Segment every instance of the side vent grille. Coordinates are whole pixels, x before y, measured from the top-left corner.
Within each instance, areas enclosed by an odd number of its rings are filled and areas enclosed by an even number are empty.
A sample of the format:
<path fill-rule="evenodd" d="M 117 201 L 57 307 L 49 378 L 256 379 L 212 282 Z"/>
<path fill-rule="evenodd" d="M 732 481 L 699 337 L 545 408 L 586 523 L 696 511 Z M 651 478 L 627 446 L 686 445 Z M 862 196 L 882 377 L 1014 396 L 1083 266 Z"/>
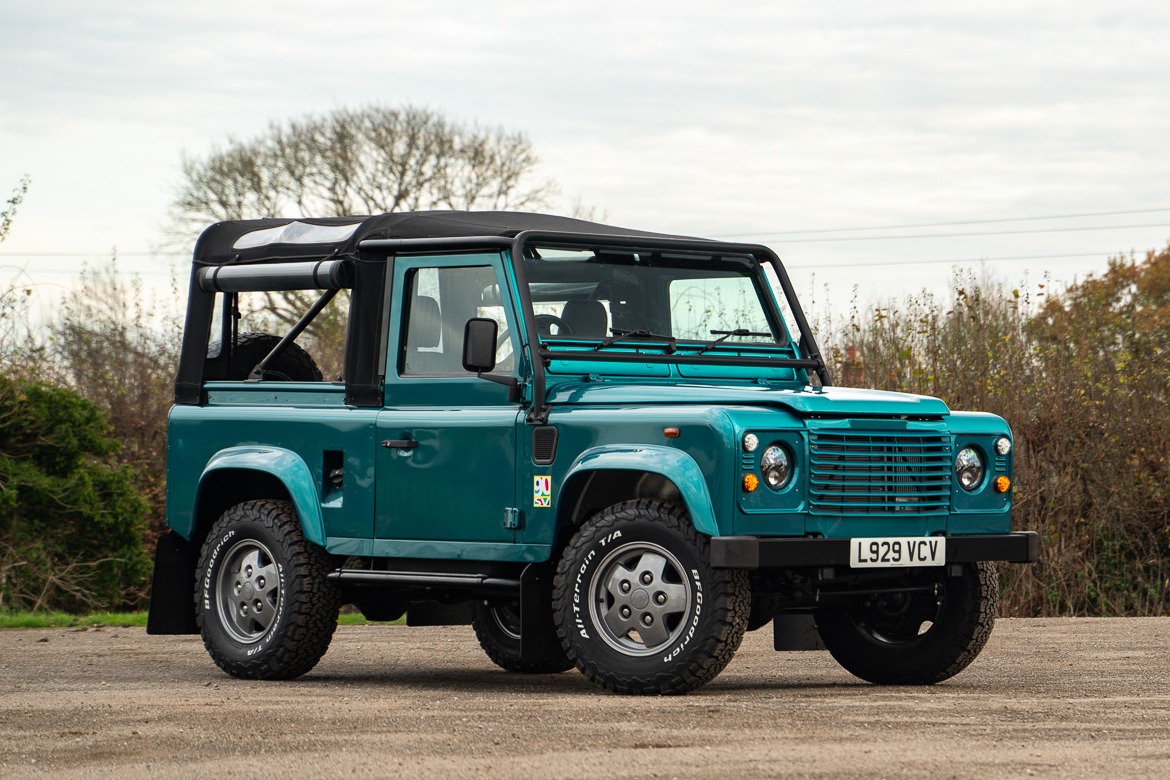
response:
<path fill-rule="evenodd" d="M 554 426 L 538 426 L 533 429 L 532 447 L 533 461 L 536 465 L 549 465 L 555 460 L 558 437 L 558 429 Z"/>

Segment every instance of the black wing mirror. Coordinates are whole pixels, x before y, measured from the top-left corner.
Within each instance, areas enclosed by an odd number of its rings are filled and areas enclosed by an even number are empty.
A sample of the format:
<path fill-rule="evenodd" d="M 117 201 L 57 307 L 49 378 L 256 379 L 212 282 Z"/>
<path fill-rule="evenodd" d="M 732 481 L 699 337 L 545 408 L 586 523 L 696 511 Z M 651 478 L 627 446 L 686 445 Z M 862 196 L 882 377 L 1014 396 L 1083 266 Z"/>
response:
<path fill-rule="evenodd" d="M 495 368 L 496 360 L 496 344 L 498 332 L 498 325 L 495 320 L 486 318 L 470 318 L 465 325 L 462 364 L 465 370 L 479 373 L 488 372 Z"/>
<path fill-rule="evenodd" d="M 502 376 L 485 373 L 495 368 L 498 331 L 497 321 L 486 318 L 470 318 L 465 325 L 462 364 L 465 370 L 475 372 L 479 378 L 507 386 L 509 402 L 520 402 L 521 394 L 518 380 L 512 376 Z"/>

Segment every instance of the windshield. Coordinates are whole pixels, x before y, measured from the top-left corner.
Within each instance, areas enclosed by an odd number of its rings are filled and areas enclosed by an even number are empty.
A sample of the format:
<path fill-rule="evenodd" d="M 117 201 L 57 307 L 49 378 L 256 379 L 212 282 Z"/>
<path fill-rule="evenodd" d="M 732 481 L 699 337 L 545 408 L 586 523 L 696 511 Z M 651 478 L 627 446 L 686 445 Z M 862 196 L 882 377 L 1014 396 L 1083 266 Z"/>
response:
<path fill-rule="evenodd" d="M 540 247 L 525 262 L 538 331 L 544 339 L 607 340 L 628 344 L 635 340 L 695 341 L 723 351 L 744 344 L 783 345 L 788 340 L 782 325 L 776 322 L 760 286 L 762 278 L 749 259 L 741 257 L 718 258 L 645 252 L 589 251 Z"/>

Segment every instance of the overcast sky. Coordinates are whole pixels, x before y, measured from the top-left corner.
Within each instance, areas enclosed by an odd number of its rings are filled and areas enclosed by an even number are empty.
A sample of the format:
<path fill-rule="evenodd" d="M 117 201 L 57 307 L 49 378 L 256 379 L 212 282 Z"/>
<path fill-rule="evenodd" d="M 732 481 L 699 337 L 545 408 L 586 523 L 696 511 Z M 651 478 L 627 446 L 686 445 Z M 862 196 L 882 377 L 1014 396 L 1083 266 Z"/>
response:
<path fill-rule="evenodd" d="M 33 183 L 0 255 L 0 265 L 25 265 L 40 284 L 67 284 L 85 259 L 99 259 L 116 246 L 129 267 L 161 280 L 174 258 L 140 256 L 157 246 L 177 182 L 180 152 L 199 155 L 218 142 L 260 134 L 269 122 L 374 102 L 432 108 L 456 119 L 525 132 L 541 156 L 541 172 L 560 183 L 563 212 L 578 197 L 623 226 L 768 243 L 791 265 L 799 290 L 828 282 L 839 299 L 858 284 L 862 301 L 945 284 L 954 261 L 980 261 L 1013 284 L 1025 275 L 1066 279 L 1102 268 L 1111 253 L 1165 247 L 1170 237 L 1170 7 L 1166 2 L 983 2 L 973 5 L 889 1 L 788 3 L 742 0 L 717 9 L 711 2 L 368 2 L 364 0 L 170 3 L 0 0 L 0 201 L 28 173 Z M 1124 211 L 1147 213 L 939 227 L 791 235 L 795 231 L 998 220 Z"/>

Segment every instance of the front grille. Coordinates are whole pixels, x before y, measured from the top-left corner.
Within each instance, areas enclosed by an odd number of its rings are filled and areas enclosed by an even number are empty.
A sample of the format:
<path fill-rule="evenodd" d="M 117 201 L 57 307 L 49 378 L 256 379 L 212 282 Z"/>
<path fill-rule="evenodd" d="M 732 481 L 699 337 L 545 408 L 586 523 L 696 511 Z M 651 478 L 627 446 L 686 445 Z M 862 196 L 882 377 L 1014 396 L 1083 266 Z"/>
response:
<path fill-rule="evenodd" d="M 952 469 L 950 436 L 942 433 L 812 431 L 810 435 L 810 505 L 813 513 L 843 516 L 921 515 L 942 514 L 948 512 Z"/>

